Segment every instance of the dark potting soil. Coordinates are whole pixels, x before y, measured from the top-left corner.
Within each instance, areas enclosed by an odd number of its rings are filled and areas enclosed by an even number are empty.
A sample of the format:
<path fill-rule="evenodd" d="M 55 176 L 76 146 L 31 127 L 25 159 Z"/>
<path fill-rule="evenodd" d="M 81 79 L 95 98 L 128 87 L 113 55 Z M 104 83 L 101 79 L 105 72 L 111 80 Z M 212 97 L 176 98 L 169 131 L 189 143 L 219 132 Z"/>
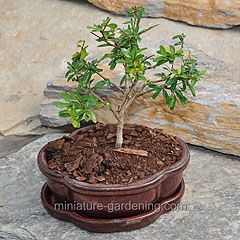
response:
<path fill-rule="evenodd" d="M 116 125 L 111 124 L 107 125 L 97 124 L 93 128 L 89 128 L 78 134 L 72 137 L 65 136 L 61 139 L 55 140 L 47 144 L 46 153 L 46 157 L 49 168 L 60 174 L 66 174 L 70 177 L 79 181 L 91 183 L 116 184 L 129 183 L 149 177 L 157 172 L 179 160 L 182 154 L 182 150 L 175 138 L 175 137 L 166 134 L 160 129 L 153 129 L 143 126 L 126 124 L 124 128 L 124 137 L 123 148 L 138 150 L 143 150 L 149 156 L 142 156 L 135 153 L 133 154 L 119 152 L 114 148 L 116 137 Z"/>

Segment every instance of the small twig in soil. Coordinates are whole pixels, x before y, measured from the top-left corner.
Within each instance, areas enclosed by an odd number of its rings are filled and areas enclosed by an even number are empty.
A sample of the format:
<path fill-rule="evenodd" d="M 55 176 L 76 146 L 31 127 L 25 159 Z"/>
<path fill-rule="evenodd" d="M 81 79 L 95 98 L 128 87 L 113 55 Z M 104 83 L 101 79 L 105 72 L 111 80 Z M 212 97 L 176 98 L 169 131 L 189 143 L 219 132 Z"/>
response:
<path fill-rule="evenodd" d="M 128 148 L 118 148 L 113 150 L 116 152 L 124 153 L 128 154 L 132 154 L 146 157 L 148 156 L 148 152 L 143 150 L 132 149 Z"/>

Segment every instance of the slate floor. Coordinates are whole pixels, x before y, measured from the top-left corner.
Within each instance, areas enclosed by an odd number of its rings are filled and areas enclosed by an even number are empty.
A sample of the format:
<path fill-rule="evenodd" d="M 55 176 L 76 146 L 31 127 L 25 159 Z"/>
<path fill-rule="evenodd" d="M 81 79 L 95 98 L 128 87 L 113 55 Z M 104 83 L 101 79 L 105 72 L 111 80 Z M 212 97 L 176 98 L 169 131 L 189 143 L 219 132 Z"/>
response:
<path fill-rule="evenodd" d="M 33 239 L 46 240 L 62 239 L 81 240 L 109 239 L 114 240 L 122 239 L 129 240 L 133 239 L 140 240 L 144 239 L 175 240 L 239 240 L 240 238 L 240 169 L 240 163 L 239 158 L 218 153 L 204 149 L 190 146 L 191 154 L 191 162 L 185 174 L 186 190 L 182 203 L 187 204 L 187 209 L 174 211 L 164 215 L 152 225 L 143 229 L 135 231 L 111 234 L 104 234 L 90 233 L 80 229 L 69 223 L 59 221 L 51 217 L 41 205 L 40 196 L 40 191 L 41 187 L 45 181 L 37 167 L 36 158 L 41 147 L 49 141 L 62 136 L 58 134 L 48 134 L 25 146 L 17 152 L 14 153 L 0 159 L 0 239 L 14 240 L 12 239 L 27 240 Z"/>

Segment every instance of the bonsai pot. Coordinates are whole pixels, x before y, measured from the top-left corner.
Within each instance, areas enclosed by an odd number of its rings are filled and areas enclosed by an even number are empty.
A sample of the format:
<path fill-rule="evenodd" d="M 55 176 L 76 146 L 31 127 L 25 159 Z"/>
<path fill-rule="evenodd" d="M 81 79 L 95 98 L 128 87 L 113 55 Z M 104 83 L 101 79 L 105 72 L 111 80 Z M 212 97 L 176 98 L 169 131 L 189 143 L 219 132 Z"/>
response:
<path fill-rule="evenodd" d="M 190 158 L 188 146 L 180 139 L 176 138 L 177 141 L 182 149 L 182 155 L 180 159 L 172 165 L 163 169 L 163 170 L 147 178 L 127 184 L 93 184 L 79 181 L 72 179 L 66 175 L 61 175 L 50 169 L 48 166 L 46 158 L 46 145 L 41 149 L 38 156 L 38 166 L 42 173 L 46 176 L 48 189 L 54 196 L 55 202 L 70 203 L 75 205 L 80 204 L 86 206 L 103 206 L 99 209 L 98 207 L 91 207 L 78 212 L 83 216 L 93 218 L 121 218 L 135 216 L 143 213 L 150 209 L 140 208 L 132 208 L 128 206 L 133 204 L 137 205 L 146 204 L 155 204 L 170 198 L 174 195 L 181 184 L 183 171 L 187 167 Z M 88 126 L 75 131 L 68 137 L 71 137 L 93 127 L 94 126 Z M 121 206 L 121 209 L 115 209 L 114 206 Z"/>
<path fill-rule="evenodd" d="M 101 218 L 87 217 L 77 213 L 73 211 L 63 210 L 56 210 L 55 205 L 56 201 L 55 197 L 45 182 L 41 192 L 41 197 L 43 205 L 52 216 L 60 220 L 74 223 L 77 226 L 83 229 L 87 230 L 91 232 L 99 232 L 104 233 L 136 230 L 149 225 L 158 219 L 159 216 L 171 210 L 171 206 L 175 207 L 180 201 L 183 195 L 185 187 L 184 180 L 182 180 L 176 192 L 169 198 L 165 199 L 158 203 L 158 206 L 161 206 L 148 211 L 134 216 L 121 218 Z"/>
<path fill-rule="evenodd" d="M 140 28 L 141 19 L 145 12 L 144 8 L 135 6 L 128 10 L 129 20 L 126 27 L 121 28 L 108 17 L 99 24 L 95 24 L 89 28 L 99 44 L 98 47 L 110 47 L 103 56 L 89 60 L 86 41 L 82 40 L 78 41 L 78 51 L 73 54 L 72 61 L 68 63 L 66 75 L 67 80 L 77 83 L 76 89 L 61 93 L 62 101 L 52 103 L 61 109 L 59 116 L 69 118 L 75 128 L 79 128 L 82 121 L 98 123 L 94 110 L 104 108 L 110 110 L 117 123 L 116 127 L 111 124 L 103 126 L 99 125 L 91 126 L 74 131 L 70 136 L 51 142 L 42 148 L 38 156 L 38 166 L 47 179 L 47 183 L 43 186 L 41 196 L 43 204 L 50 214 L 56 218 L 71 222 L 90 231 L 107 232 L 131 230 L 146 226 L 157 219 L 160 214 L 169 211 L 165 208 L 158 211 L 156 205 L 177 204 L 183 195 L 184 189 L 183 172 L 189 162 L 189 150 L 186 144 L 178 138 L 164 133 L 159 129 L 152 129 L 139 125 L 132 125 L 133 129 L 127 128 L 124 120 L 129 107 L 135 104 L 137 99 L 145 95 L 154 99 L 162 94 L 164 100 L 159 103 L 165 102 L 172 111 L 178 102 L 185 106 L 187 102 L 186 90 L 190 90 L 191 94 L 195 96 L 195 84 L 204 76 L 203 72 L 198 70 L 196 59 L 192 58 L 190 53 L 184 53 L 184 44 L 185 34 L 175 35 L 172 39 L 174 43 L 168 46 L 160 45 L 156 54 L 148 55 L 142 52 L 148 49 L 140 47 L 141 35 L 156 27 L 155 25 L 145 29 Z M 107 65 L 112 71 L 119 63 L 123 68 L 122 75 L 117 83 L 107 76 L 103 76 L 106 68 L 101 66 L 104 59 L 108 59 Z M 115 91 L 119 93 L 119 101 L 113 102 L 110 96 Z M 148 79 L 147 70 L 153 70 L 157 79 Z M 65 208 L 59 210 L 54 207 L 58 203 Z"/>

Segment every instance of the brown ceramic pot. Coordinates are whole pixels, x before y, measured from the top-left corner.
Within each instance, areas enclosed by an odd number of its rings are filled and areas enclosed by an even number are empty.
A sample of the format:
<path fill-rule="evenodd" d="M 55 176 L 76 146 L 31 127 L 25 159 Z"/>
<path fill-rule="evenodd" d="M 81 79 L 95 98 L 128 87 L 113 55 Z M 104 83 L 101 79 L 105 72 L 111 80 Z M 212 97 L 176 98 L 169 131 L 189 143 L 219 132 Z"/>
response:
<path fill-rule="evenodd" d="M 163 199 L 171 197 L 176 191 L 182 180 L 183 170 L 187 167 L 190 158 L 188 146 L 182 140 L 177 139 L 182 149 L 182 154 L 181 159 L 174 164 L 155 174 L 148 178 L 128 184 L 91 184 L 77 181 L 66 176 L 62 176 L 59 174 L 48 168 L 47 161 L 45 157 L 45 145 L 40 151 L 38 157 L 38 165 L 43 174 L 46 176 L 48 186 L 56 198 L 61 202 L 69 202 L 73 204 L 76 210 L 80 206 L 84 206 L 85 210 L 81 211 L 81 215 L 89 216 L 90 217 L 109 218 L 133 216 L 147 211 L 141 207 L 128 207 L 134 205 L 141 206 L 145 204 L 157 203 Z M 87 128 L 91 128 L 93 126 L 88 126 L 88 127 L 76 130 L 69 136 L 72 136 L 80 133 Z"/>
<path fill-rule="evenodd" d="M 133 216 L 121 218 L 101 218 L 87 217 L 70 210 L 68 211 L 60 210 L 55 208 L 55 197 L 49 188 L 46 183 L 42 186 L 41 197 L 42 203 L 50 215 L 57 219 L 74 223 L 77 226 L 83 229 L 93 232 L 98 232 L 105 233 L 114 232 L 129 231 L 136 230 L 149 225 L 155 221 L 163 214 L 169 211 L 176 209 L 177 205 L 180 201 L 184 193 L 184 189 L 185 187 L 183 179 L 175 194 L 170 197 L 159 202 L 156 207 L 149 211 Z"/>

